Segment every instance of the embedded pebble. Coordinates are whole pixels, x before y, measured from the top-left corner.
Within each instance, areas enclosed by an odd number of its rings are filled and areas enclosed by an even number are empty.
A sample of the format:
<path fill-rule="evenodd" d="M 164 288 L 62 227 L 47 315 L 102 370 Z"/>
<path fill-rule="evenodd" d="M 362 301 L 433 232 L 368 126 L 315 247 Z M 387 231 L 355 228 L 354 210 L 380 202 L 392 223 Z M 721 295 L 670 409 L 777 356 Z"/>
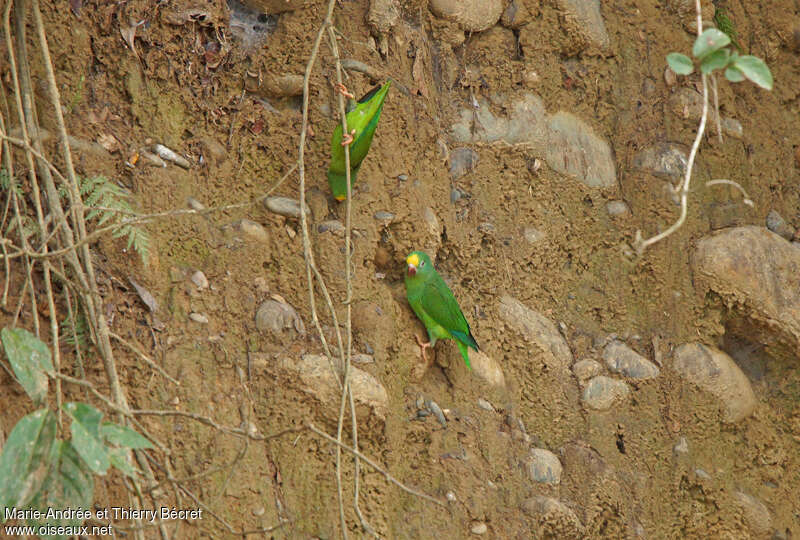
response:
<path fill-rule="evenodd" d="M 505 377 L 502 369 L 497 361 L 483 352 L 469 349 L 468 355 L 474 375 L 485 381 L 492 386 L 501 387 L 505 387 Z"/>
<path fill-rule="evenodd" d="M 611 372 L 619 373 L 627 377 L 639 379 L 647 379 L 656 377 L 661 373 L 657 366 L 637 353 L 622 342 L 617 340 L 613 340 L 606 345 L 603 354 L 603 358 Z"/>
<path fill-rule="evenodd" d="M 304 77 L 300 74 L 284 74 L 272 77 L 267 77 L 264 81 L 264 86 L 267 92 L 275 96 L 281 97 L 298 96 L 303 94 Z"/>
<path fill-rule="evenodd" d="M 257 311 L 255 318 L 256 327 L 260 332 L 269 331 L 275 334 L 281 334 L 288 329 L 292 329 L 300 335 L 305 335 L 305 328 L 302 320 L 294 308 L 289 304 L 272 299 L 264 301 Z"/>
<path fill-rule="evenodd" d="M 406 174 L 401 174 L 397 176 L 397 179 L 402 182 L 404 182 L 408 180 L 408 175 Z"/>
<path fill-rule="evenodd" d="M 630 209 L 625 201 L 619 200 L 614 200 L 606 202 L 606 207 L 608 214 L 612 216 L 616 216 L 625 215 L 630 213 Z"/>
<path fill-rule="evenodd" d="M 450 502 L 456 502 L 457 500 L 457 498 L 454 492 L 452 491 L 447 491 L 446 495 L 446 499 Z"/>
<path fill-rule="evenodd" d="M 523 236 L 528 243 L 533 244 L 537 243 L 545 238 L 545 234 L 538 229 L 532 226 L 524 227 Z"/>
<path fill-rule="evenodd" d="M 604 411 L 610 409 L 616 402 L 620 401 L 628 396 L 630 392 L 630 388 L 628 384 L 619 380 L 600 375 L 592 378 L 584 389 L 582 396 L 584 403 L 589 407 L 596 410 Z"/>
<path fill-rule="evenodd" d="M 787 223 L 781 215 L 776 210 L 771 210 L 766 218 L 766 225 L 769 230 L 777 234 L 790 241 L 794 238 L 795 230 L 791 225 Z"/>
<path fill-rule="evenodd" d="M 741 509 L 746 522 L 756 538 L 766 538 L 772 530 L 772 517 L 768 509 L 765 504 L 756 498 L 746 493 L 737 490 L 734 494 L 734 501 Z"/>
<path fill-rule="evenodd" d="M 336 220 L 330 220 L 319 223 L 317 226 L 317 230 L 319 233 L 330 232 L 338 236 L 340 236 L 344 233 L 345 229 L 344 225 L 340 221 Z"/>
<path fill-rule="evenodd" d="M 190 280 L 201 290 L 209 288 L 209 283 L 205 275 L 202 271 L 198 270 L 191 275 Z"/>
<path fill-rule="evenodd" d="M 486 524 L 482 522 L 478 522 L 473 525 L 471 529 L 471 532 L 476 535 L 482 535 L 486 533 L 488 529 L 487 525 Z"/>
<path fill-rule="evenodd" d="M 266 511 L 265 507 L 261 506 L 252 510 L 252 512 L 253 516 L 260 517 L 264 515 Z"/>
<path fill-rule="evenodd" d="M 673 451 L 677 454 L 688 454 L 689 450 L 688 442 L 685 437 L 680 437 L 680 438 L 673 448 Z"/>
<path fill-rule="evenodd" d="M 469 173 L 476 167 L 479 160 L 479 154 L 470 148 L 463 147 L 452 150 L 449 156 L 449 162 L 450 164 L 449 173 L 452 179 L 455 180 Z"/>
<path fill-rule="evenodd" d="M 186 202 L 188 207 L 196 211 L 200 211 L 205 210 L 205 206 L 196 199 L 192 197 L 188 197 Z"/>
<path fill-rule="evenodd" d="M 541 483 L 556 485 L 560 483 L 562 472 L 562 466 L 560 461 L 555 454 L 545 449 L 535 448 L 530 451 L 530 458 L 528 462 L 528 470 L 531 480 Z"/>
<path fill-rule="evenodd" d="M 264 204 L 269 211 L 287 217 L 299 218 L 300 214 L 300 204 L 298 200 L 286 197 L 274 196 L 265 199 Z M 307 208 L 306 211 L 309 213 Z"/>
<path fill-rule="evenodd" d="M 208 324 L 209 320 L 208 319 L 205 315 L 199 313 L 193 312 L 188 315 L 191 320 L 200 324 Z"/>
<path fill-rule="evenodd" d="M 599 374 L 602 372 L 602 367 L 600 363 L 591 359 L 584 359 L 575 363 L 572 367 L 573 373 L 578 380 L 578 381 L 582 383 Z"/>
<path fill-rule="evenodd" d="M 695 475 L 699 478 L 700 478 L 704 480 L 710 480 L 711 476 L 704 470 L 697 467 L 694 471 Z"/>
<path fill-rule="evenodd" d="M 446 427 L 447 422 L 443 412 L 439 405 L 435 401 L 429 400 L 425 400 L 425 405 L 428 411 L 435 416 L 442 426 Z"/>
<path fill-rule="evenodd" d="M 682 146 L 674 143 L 662 142 L 638 152 L 633 159 L 633 167 L 641 170 L 645 170 L 656 176 L 671 178 L 675 178 L 682 177 L 685 173 L 688 161 L 687 154 Z"/>
<path fill-rule="evenodd" d="M 393 220 L 395 216 L 393 213 L 386 211 L 377 211 L 373 216 L 376 220 L 385 222 L 388 224 Z"/>
<path fill-rule="evenodd" d="M 495 409 L 490 402 L 482 398 L 478 398 L 477 403 L 480 408 L 487 411 L 491 412 L 495 412 Z"/>
<path fill-rule="evenodd" d="M 494 26 L 502 15 L 505 5 L 504 0 L 431 0 L 429 4 L 430 11 L 439 18 L 455 22 L 464 30 L 472 32 L 480 32 Z"/>
<path fill-rule="evenodd" d="M 722 351 L 706 346 L 700 343 L 689 343 L 679 346 L 675 351 L 673 357 L 673 367 L 679 374 L 699 387 L 715 396 L 720 401 L 720 407 L 723 413 L 723 420 L 728 423 L 737 422 L 750 415 L 755 410 L 757 402 L 751 385 L 746 376 L 730 356 Z"/>
<path fill-rule="evenodd" d="M 265 242 L 269 240 L 269 234 L 265 228 L 260 224 L 247 219 L 242 219 L 231 224 L 230 227 L 241 234 L 241 235 L 250 240 Z"/>

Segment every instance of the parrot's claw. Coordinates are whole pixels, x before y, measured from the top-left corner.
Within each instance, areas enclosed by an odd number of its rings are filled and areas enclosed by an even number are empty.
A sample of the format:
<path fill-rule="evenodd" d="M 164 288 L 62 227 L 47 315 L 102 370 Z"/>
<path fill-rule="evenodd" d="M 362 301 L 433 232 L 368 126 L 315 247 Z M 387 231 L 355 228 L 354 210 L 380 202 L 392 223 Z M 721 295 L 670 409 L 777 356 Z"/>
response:
<path fill-rule="evenodd" d="M 346 146 L 352 143 L 354 139 L 353 137 L 355 133 L 355 129 L 353 129 L 349 134 L 347 133 L 343 134 L 342 139 L 341 146 Z"/>
<path fill-rule="evenodd" d="M 342 83 L 338 83 L 334 84 L 334 89 L 338 92 L 342 94 L 344 96 L 350 99 L 355 99 L 355 96 L 350 92 L 347 89 Z"/>
<path fill-rule="evenodd" d="M 429 364 L 429 360 L 426 354 L 426 350 L 432 348 L 431 343 L 429 342 L 424 342 L 419 336 L 415 335 L 416 340 L 421 350 L 421 354 L 422 358 L 426 365 L 426 368 Z"/>

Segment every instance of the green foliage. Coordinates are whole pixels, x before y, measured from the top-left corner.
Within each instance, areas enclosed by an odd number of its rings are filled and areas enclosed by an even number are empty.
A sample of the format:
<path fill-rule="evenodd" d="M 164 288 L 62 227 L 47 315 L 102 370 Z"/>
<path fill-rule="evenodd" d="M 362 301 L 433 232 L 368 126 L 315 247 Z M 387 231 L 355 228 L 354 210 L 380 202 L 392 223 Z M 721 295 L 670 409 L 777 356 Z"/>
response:
<path fill-rule="evenodd" d="M 48 388 L 48 374 L 53 372 L 53 366 L 49 349 L 42 341 L 26 330 L 19 328 L 13 329 L 3 328 L 0 332 L 0 337 L 7 356 L 17 379 L 34 402 L 38 405 L 42 403 L 47 394 Z"/>
<path fill-rule="evenodd" d="M 767 90 L 771 90 L 773 85 L 773 77 L 767 65 L 759 58 L 748 55 L 740 56 L 737 51 L 732 51 L 729 46 L 732 42 L 731 37 L 726 33 L 715 28 L 706 29 L 696 40 L 691 51 L 696 61 L 693 62 L 688 56 L 674 52 L 667 55 L 666 60 L 671 70 L 680 75 L 690 75 L 694 70 L 697 61 L 700 69 L 706 76 L 717 70 L 723 70 L 725 77 L 732 82 L 740 82 L 746 79 Z"/>
<path fill-rule="evenodd" d="M 69 315 L 60 323 L 60 333 L 64 342 L 69 345 L 74 346 L 79 346 L 84 349 L 87 346 L 88 322 L 84 315 L 75 308 L 72 315 L 77 314 L 74 323 L 74 334 L 73 331 L 73 325 L 71 317 Z"/>
<path fill-rule="evenodd" d="M 134 476 L 139 472 L 129 462 L 130 449 L 152 448 L 152 443 L 131 428 L 106 421 L 102 423 L 103 413 L 87 403 L 71 402 L 63 405 L 62 409 L 70 419 L 71 440 L 59 440 L 55 415 L 49 408 L 42 408 L 24 417 L 16 424 L 2 448 L 0 455 L 0 522 L 5 522 L 5 508 L 25 509 L 30 508 L 41 510 L 44 517 L 26 520 L 28 525 L 80 525 L 83 520 L 67 517 L 46 517 L 48 509 L 91 509 L 94 493 L 94 474 L 104 475 L 112 464 L 125 475 Z M 47 391 L 47 377 L 53 370 L 47 345 L 25 330 L 4 328 L 1 332 L 3 346 L 16 375 L 29 395 L 42 401 Z"/>
<path fill-rule="evenodd" d="M 143 263 L 148 264 L 150 252 L 150 237 L 144 229 L 130 222 L 134 211 L 129 201 L 130 194 L 125 190 L 103 176 L 96 177 L 80 179 L 80 192 L 86 206 L 92 208 L 86 216 L 86 221 L 97 220 L 98 227 L 108 223 L 117 225 L 112 234 L 113 238 L 128 237 L 127 249 L 133 248 L 140 256 Z"/>
<path fill-rule="evenodd" d="M 730 38 L 731 42 L 741 54 L 742 51 L 741 46 L 737 43 L 738 34 L 734 27 L 733 23 L 727 15 L 727 11 L 722 8 L 718 7 L 715 10 L 714 21 L 718 29 L 725 33 Z"/>

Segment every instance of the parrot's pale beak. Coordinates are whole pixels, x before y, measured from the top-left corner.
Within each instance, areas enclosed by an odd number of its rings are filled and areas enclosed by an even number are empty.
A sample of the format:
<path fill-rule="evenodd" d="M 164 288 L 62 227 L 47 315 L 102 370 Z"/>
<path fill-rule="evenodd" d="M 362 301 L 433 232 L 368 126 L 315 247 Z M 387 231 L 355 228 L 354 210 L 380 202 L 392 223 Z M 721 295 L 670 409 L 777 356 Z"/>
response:
<path fill-rule="evenodd" d="M 407 268 L 408 275 L 412 277 L 415 276 L 417 270 L 416 266 L 412 264 L 408 264 L 408 270 Z"/>

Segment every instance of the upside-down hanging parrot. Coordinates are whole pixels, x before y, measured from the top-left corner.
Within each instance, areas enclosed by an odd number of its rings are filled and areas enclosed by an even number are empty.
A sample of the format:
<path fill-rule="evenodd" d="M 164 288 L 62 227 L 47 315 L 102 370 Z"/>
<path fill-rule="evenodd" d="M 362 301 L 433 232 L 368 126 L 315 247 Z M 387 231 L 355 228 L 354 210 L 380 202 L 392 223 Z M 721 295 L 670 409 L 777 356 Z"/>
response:
<path fill-rule="evenodd" d="M 430 341 L 424 344 L 418 337 L 417 340 L 422 350 L 423 360 L 427 361 L 425 350 L 433 347 L 438 339 L 454 339 L 468 368 L 471 369 L 468 353 L 468 347 L 479 350 L 478 344 L 472 334 L 468 323 L 449 287 L 434 268 L 428 255 L 420 251 L 414 251 L 406 257 L 407 269 L 405 280 L 408 302 L 417 316 L 426 327 Z"/>
<path fill-rule="evenodd" d="M 344 147 L 349 144 L 350 154 L 351 188 L 355 182 L 358 171 L 369 150 L 381 113 L 385 98 L 389 89 L 391 80 L 380 86 L 376 86 L 355 103 L 351 98 L 348 102 L 346 117 L 349 134 L 343 138 L 341 124 L 337 125 L 333 133 L 331 141 L 331 160 L 327 175 L 330 187 L 335 198 L 339 201 L 345 200 L 347 195 L 347 184 L 345 166 L 345 154 Z M 338 87 L 339 91 L 345 95 L 352 96 L 342 87 Z"/>

